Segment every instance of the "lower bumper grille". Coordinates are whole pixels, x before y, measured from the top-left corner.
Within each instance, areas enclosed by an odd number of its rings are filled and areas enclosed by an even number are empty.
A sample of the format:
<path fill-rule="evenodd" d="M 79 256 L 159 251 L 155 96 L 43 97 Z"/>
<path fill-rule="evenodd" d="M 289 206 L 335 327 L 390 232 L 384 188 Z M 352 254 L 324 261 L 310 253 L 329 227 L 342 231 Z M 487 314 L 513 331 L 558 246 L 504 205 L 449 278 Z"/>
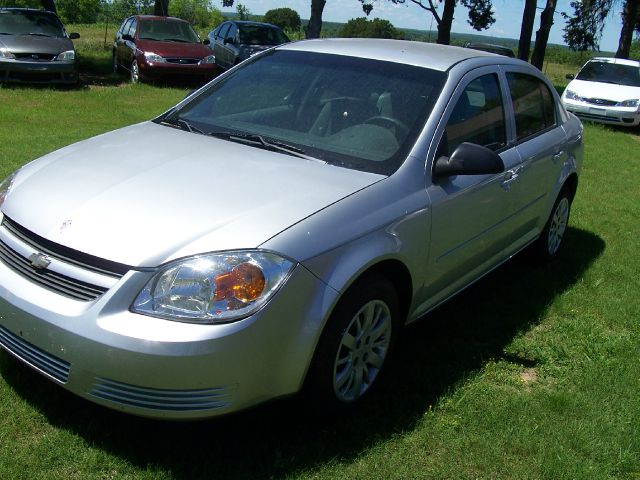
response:
<path fill-rule="evenodd" d="M 218 409 L 231 405 L 233 387 L 225 387 L 205 389 L 185 390 L 172 390 L 148 388 L 130 385 L 107 379 L 99 378 L 89 394 L 95 397 L 125 405 L 154 410 L 183 411 L 192 411 Z"/>
<path fill-rule="evenodd" d="M 62 383 L 67 383 L 70 370 L 70 364 L 34 346 L 0 326 L 0 346 L 5 348 L 11 354 L 43 373 Z"/>

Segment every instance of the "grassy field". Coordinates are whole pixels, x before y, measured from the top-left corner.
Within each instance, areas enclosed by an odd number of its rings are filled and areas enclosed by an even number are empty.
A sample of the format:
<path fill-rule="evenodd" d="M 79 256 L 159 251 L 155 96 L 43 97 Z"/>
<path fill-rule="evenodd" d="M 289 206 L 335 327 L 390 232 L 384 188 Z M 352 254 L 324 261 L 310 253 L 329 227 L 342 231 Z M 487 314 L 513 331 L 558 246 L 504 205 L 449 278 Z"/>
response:
<path fill-rule="evenodd" d="M 164 423 L 125 416 L 77 398 L 0 352 L 0 479 L 237 479 L 272 478 L 307 479 L 450 479 L 640 479 L 640 323 L 640 256 L 637 252 L 640 235 L 640 133 L 587 125 L 585 163 L 562 258 L 554 265 L 538 265 L 522 254 L 411 328 L 403 342 L 386 383 L 356 413 L 332 419 L 313 419 L 295 397 L 226 418 L 198 423 Z M 183 97 L 186 89 L 124 84 L 106 72 L 102 83 L 97 81 L 77 90 L 0 87 L 0 177 L 44 153 L 94 134 L 153 117 Z M 89 58 L 99 66 L 107 56 L 97 53 Z M 563 74 L 559 66 L 553 83 L 561 85 Z"/>

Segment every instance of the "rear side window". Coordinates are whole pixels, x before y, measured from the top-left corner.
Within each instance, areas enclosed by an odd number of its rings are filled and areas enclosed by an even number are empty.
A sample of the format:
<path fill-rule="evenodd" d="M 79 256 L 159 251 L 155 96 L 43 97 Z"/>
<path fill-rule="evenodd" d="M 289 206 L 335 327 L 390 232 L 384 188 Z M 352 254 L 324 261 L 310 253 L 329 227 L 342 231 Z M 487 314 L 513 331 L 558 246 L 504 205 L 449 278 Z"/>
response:
<path fill-rule="evenodd" d="M 506 74 L 510 89 L 512 102 L 514 107 L 516 126 L 516 135 L 518 141 L 538 133 L 556 125 L 556 114 L 553 96 L 546 84 L 536 77 L 525 74 L 511 72 Z"/>
<path fill-rule="evenodd" d="M 447 123 L 443 145 L 441 145 L 441 154 L 451 155 L 457 146 L 464 142 L 474 143 L 488 148 L 495 151 L 500 149 L 506 145 L 505 121 L 503 105 L 498 79 L 495 73 L 479 77 L 472 81 L 465 87 L 452 112 Z"/>

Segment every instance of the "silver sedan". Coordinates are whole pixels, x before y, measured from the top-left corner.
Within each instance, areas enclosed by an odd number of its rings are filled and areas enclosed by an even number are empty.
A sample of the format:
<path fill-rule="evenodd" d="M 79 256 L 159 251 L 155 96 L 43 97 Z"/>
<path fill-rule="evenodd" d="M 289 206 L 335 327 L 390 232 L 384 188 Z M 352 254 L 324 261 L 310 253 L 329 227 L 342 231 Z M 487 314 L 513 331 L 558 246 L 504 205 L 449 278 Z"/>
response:
<path fill-rule="evenodd" d="M 88 400 L 137 415 L 170 418 L 195 418 L 224 414 L 305 389 L 324 408 L 343 408 L 367 396 L 387 364 L 400 330 L 528 246 L 547 259 L 559 253 L 578 183 L 583 147 L 581 123 L 564 109 L 554 88 L 538 70 L 518 60 L 468 49 L 402 41 L 339 39 L 298 42 L 268 50 L 233 68 L 156 119 L 82 141 L 35 160 L 9 176 L 0 186 L 0 346 L 51 380 Z"/>

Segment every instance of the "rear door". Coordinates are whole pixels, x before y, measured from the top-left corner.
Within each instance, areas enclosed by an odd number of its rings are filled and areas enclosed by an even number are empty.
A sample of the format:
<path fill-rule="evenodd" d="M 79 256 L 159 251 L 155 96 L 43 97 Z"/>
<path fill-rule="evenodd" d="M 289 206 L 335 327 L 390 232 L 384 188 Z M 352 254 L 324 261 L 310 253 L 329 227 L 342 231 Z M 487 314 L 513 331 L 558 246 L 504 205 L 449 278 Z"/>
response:
<path fill-rule="evenodd" d="M 560 181 L 563 164 L 567 157 L 566 134 L 562 127 L 556 98 L 546 81 L 528 72 L 515 70 L 506 72 L 506 76 L 513 115 L 512 122 L 515 131 L 513 141 L 521 161 L 513 170 L 513 178 L 508 181 L 510 192 L 512 222 L 511 240 L 516 248 L 523 246 L 538 236 L 546 221 L 548 205 L 556 200 L 548 197 L 556 191 L 555 184 Z"/>

